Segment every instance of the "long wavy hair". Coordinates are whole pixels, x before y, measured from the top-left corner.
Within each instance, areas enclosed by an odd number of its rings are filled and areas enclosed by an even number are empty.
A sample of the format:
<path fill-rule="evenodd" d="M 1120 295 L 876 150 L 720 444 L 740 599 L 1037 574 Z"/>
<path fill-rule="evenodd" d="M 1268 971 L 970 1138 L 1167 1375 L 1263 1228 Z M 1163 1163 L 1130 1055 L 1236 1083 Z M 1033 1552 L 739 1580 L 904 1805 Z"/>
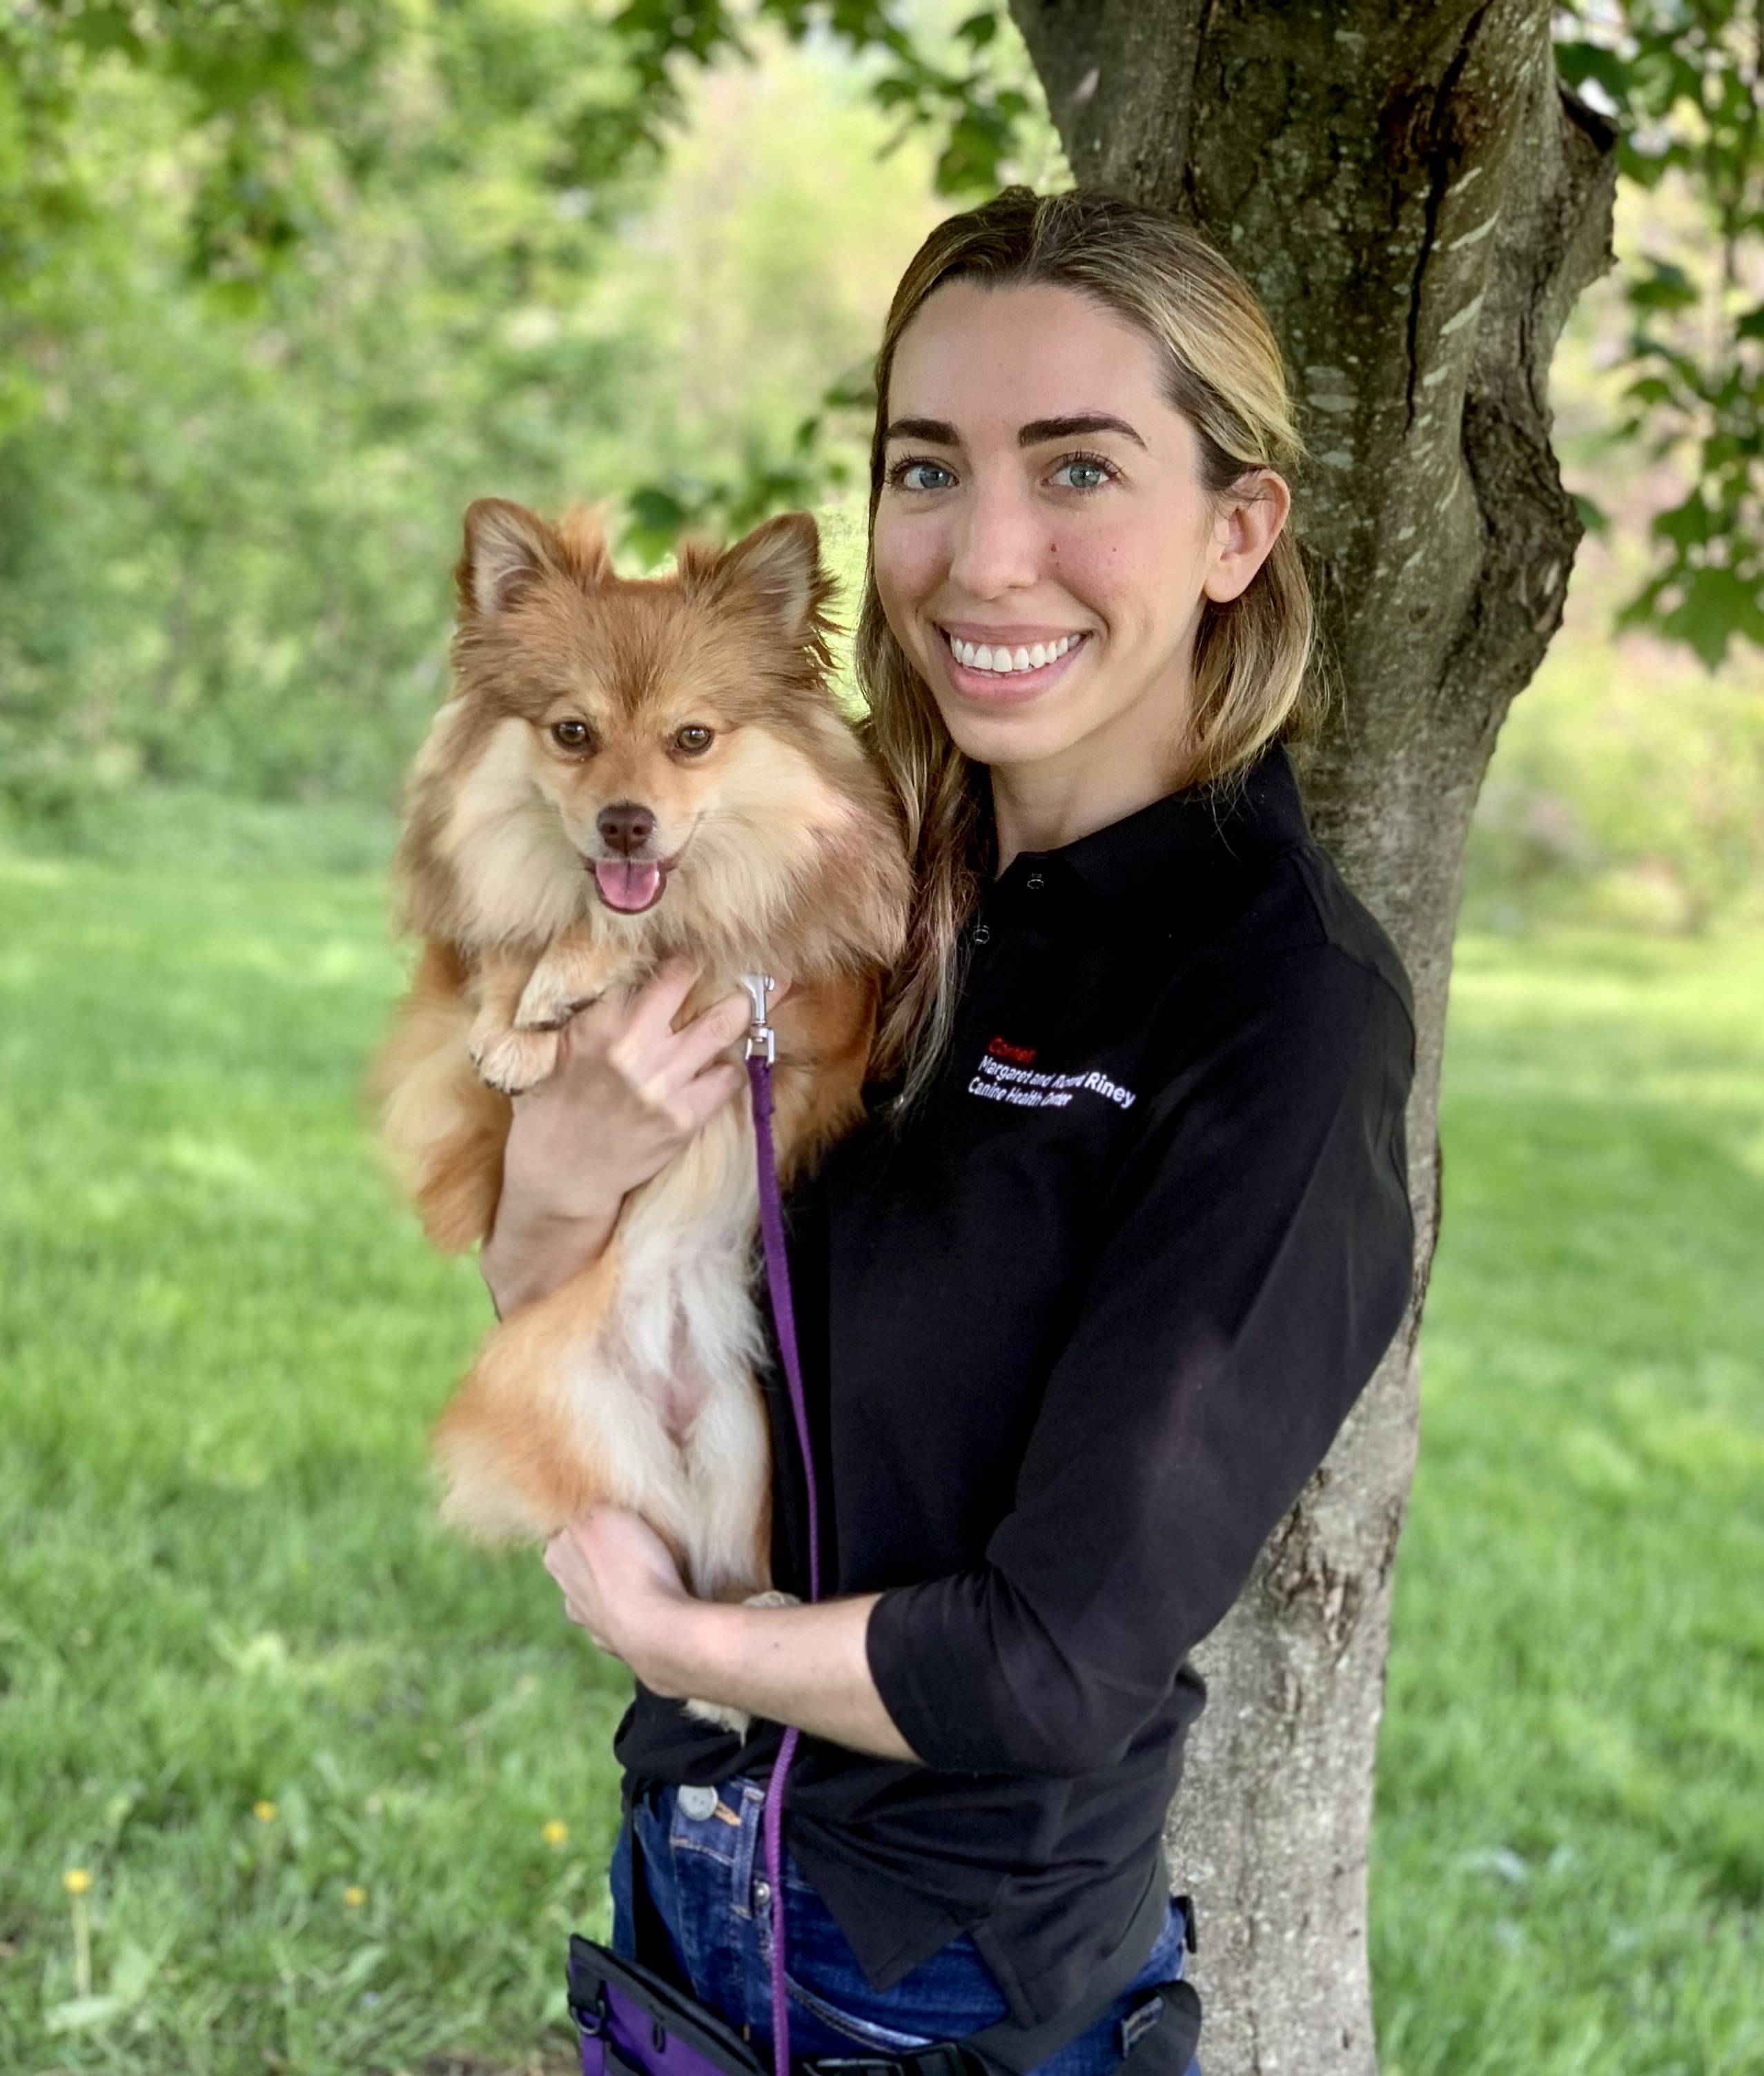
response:
<path fill-rule="evenodd" d="M 857 639 L 856 670 L 870 709 L 865 730 L 903 800 L 917 882 L 907 949 L 884 1007 L 874 1071 L 901 1085 L 901 1104 L 908 1106 L 934 1075 L 950 1036 L 969 924 L 996 854 L 987 773 L 955 746 L 928 687 L 887 625 L 874 576 L 874 526 L 883 483 L 891 371 L 902 336 L 932 293 L 956 278 L 994 287 L 1053 284 L 1072 289 L 1142 331 L 1158 354 L 1165 397 L 1197 432 L 1202 488 L 1219 504 L 1249 471 L 1291 471 L 1302 458 L 1280 355 L 1266 313 L 1235 270 L 1199 235 L 1162 213 L 1108 195 L 1082 190 L 1044 197 L 1015 187 L 934 229 L 909 265 L 890 305 L 878 356 L 870 511 L 871 550 Z M 1193 659 L 1192 762 L 1171 783 L 1216 782 L 1245 768 L 1272 739 L 1300 733 L 1311 721 L 1318 696 L 1311 673 L 1314 610 L 1300 549 L 1285 529 L 1249 586 L 1227 604 L 1203 599 Z"/>

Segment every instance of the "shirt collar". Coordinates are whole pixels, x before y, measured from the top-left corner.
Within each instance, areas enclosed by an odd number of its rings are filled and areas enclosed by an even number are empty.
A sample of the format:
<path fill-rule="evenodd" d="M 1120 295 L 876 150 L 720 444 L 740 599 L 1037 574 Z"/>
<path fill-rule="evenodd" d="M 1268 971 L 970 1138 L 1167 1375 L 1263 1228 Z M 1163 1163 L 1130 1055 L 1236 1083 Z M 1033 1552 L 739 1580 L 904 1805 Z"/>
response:
<path fill-rule="evenodd" d="M 1132 904 L 1165 894 L 1173 874 L 1190 882 L 1198 871 L 1235 877 L 1274 854 L 1310 841 L 1309 826 L 1289 758 L 1283 746 L 1275 742 L 1247 770 L 1172 794 L 1098 831 L 1053 851 L 1019 853 L 997 884 L 1007 894 L 1053 879 L 1110 907 Z"/>

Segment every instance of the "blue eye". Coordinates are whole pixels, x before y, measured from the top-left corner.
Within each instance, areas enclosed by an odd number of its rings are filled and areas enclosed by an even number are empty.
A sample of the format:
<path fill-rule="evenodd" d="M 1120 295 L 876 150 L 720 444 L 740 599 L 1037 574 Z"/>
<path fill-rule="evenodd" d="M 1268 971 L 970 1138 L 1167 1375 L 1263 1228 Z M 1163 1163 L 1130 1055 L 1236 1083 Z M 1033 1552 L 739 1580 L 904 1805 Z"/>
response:
<path fill-rule="evenodd" d="M 890 473 L 890 480 L 895 487 L 911 492 L 936 492 L 947 488 L 955 481 L 952 471 L 933 461 L 921 459 L 900 463 Z"/>
<path fill-rule="evenodd" d="M 1099 460 L 1076 456 L 1060 463 L 1054 472 L 1054 480 L 1077 491 L 1087 492 L 1099 488 L 1110 480 L 1110 471 Z"/>

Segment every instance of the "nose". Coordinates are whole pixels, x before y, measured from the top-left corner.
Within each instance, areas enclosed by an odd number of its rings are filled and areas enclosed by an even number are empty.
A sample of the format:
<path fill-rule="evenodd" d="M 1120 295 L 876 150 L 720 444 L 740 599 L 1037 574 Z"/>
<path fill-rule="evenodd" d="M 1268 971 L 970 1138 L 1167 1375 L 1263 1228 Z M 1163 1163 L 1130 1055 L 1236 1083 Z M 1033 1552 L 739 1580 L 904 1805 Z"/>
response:
<path fill-rule="evenodd" d="M 957 519 L 949 576 L 959 588 L 977 599 L 989 599 L 1033 585 L 1037 581 L 1047 524 L 1013 473 L 977 483 Z"/>
<path fill-rule="evenodd" d="M 629 801 L 613 803 L 600 811 L 596 824 L 601 841 L 608 851 L 629 857 L 647 844 L 655 831 L 655 817 L 646 807 Z"/>

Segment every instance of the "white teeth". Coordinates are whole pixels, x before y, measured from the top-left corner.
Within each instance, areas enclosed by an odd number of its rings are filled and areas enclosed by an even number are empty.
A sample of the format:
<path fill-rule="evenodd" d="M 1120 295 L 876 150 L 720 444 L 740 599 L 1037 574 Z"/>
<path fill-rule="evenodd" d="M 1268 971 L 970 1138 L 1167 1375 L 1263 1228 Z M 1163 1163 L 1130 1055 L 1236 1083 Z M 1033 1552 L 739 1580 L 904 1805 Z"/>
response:
<path fill-rule="evenodd" d="M 952 635 L 948 637 L 954 658 L 964 666 L 1002 675 L 1040 667 L 1065 655 L 1081 637 L 1064 637 L 1055 641 L 1015 648 L 971 644 Z"/>

